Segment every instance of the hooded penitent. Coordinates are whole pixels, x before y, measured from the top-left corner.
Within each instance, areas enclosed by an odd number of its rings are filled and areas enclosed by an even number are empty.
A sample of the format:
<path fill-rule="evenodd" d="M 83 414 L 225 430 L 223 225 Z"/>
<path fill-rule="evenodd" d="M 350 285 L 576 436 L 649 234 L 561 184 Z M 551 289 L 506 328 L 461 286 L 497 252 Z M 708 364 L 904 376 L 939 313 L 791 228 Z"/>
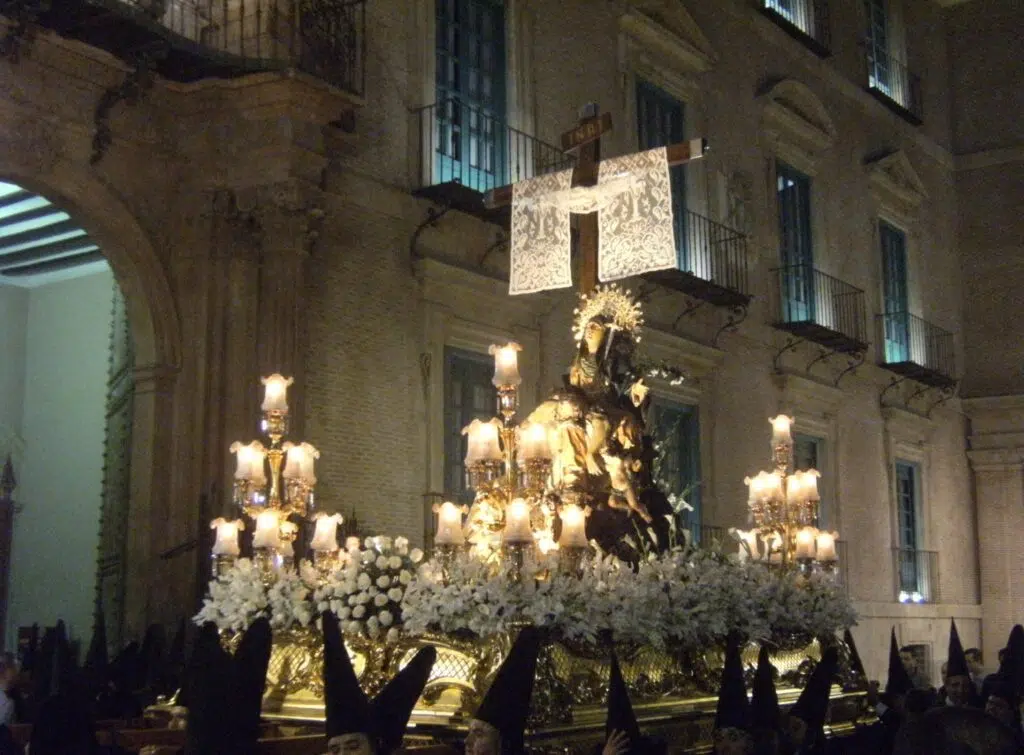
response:
<path fill-rule="evenodd" d="M 185 682 L 188 701 L 188 729 L 186 751 L 189 755 L 224 755 L 254 751 L 259 734 L 260 712 L 272 642 L 272 634 L 268 620 L 263 617 L 254 622 L 245 633 L 233 657 L 222 647 L 215 625 L 206 623 L 199 632 L 188 665 Z"/>
<path fill-rule="evenodd" d="M 892 696 L 904 695 L 914 688 L 914 684 L 902 661 L 899 650 L 894 627 L 891 631 L 888 671 L 888 676 L 885 689 L 886 694 Z"/>
<path fill-rule="evenodd" d="M 433 647 L 422 648 L 385 686 L 372 702 L 362 690 L 347 651 L 336 616 L 328 611 L 321 615 L 325 645 L 324 668 L 325 705 L 328 739 L 347 734 L 361 733 L 367 736 L 379 755 L 386 755 L 401 746 L 409 717 L 428 680 L 437 655 Z"/>
<path fill-rule="evenodd" d="M 844 632 L 844 641 L 848 650 L 850 669 L 859 679 L 866 679 L 866 673 L 851 631 L 847 628 Z"/>
<path fill-rule="evenodd" d="M 732 634 L 727 642 L 724 667 L 722 673 L 715 719 L 715 728 L 719 730 L 729 728 L 749 730 L 751 724 L 750 717 L 750 707 L 745 688 L 739 638 Z"/>
<path fill-rule="evenodd" d="M 821 660 L 813 671 L 797 701 L 791 709 L 789 714 L 806 721 L 809 738 L 817 735 L 824 725 L 827 713 L 831 687 L 838 670 L 838 651 L 833 647 L 829 647 L 823 654 Z"/>
<path fill-rule="evenodd" d="M 999 668 L 999 676 L 1004 680 L 1013 685 L 1015 692 L 1018 696 L 1024 696 L 1024 627 L 1018 624 L 1014 626 L 1007 641 L 1006 652 Z"/>
<path fill-rule="evenodd" d="M 628 691 L 620 668 L 617 656 L 612 648 L 610 657 L 611 661 L 605 733 L 606 740 L 615 731 L 622 732 L 628 737 L 631 752 L 639 749 L 642 741 L 642 736 L 628 695 Z"/>
<path fill-rule="evenodd" d="M 520 632 L 508 656 L 498 672 L 473 718 L 489 724 L 500 732 L 504 745 L 520 753 L 524 747 L 523 738 L 529 713 L 538 656 L 541 646 L 540 632 L 532 627 L 525 627 Z"/>
<path fill-rule="evenodd" d="M 970 676 L 970 671 L 955 622 L 951 620 L 951 626 L 949 640 L 947 662 L 947 677 L 962 676 Z"/>
<path fill-rule="evenodd" d="M 777 693 L 773 678 L 773 668 L 770 662 L 768 648 L 762 644 L 759 653 L 758 664 L 752 685 L 751 708 L 751 725 L 753 729 L 760 730 L 774 731 L 779 728 L 780 718 L 780 711 Z"/>
<path fill-rule="evenodd" d="M 68 641 L 63 622 L 58 622 L 57 627 L 47 634 L 49 638 L 44 644 L 51 657 L 49 668 L 50 683 L 47 697 L 40 703 L 35 719 L 29 748 L 34 755 L 52 755 L 75 752 L 85 755 L 94 751 L 95 745 L 93 730 L 92 707 L 89 703 L 87 691 L 74 659 L 74 654 Z"/>

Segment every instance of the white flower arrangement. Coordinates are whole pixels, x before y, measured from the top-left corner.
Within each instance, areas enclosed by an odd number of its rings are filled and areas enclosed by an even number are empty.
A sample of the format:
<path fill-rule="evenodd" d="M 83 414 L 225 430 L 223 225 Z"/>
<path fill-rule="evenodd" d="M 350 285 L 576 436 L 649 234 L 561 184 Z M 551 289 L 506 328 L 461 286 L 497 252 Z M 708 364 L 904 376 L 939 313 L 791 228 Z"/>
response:
<path fill-rule="evenodd" d="M 199 613 L 194 618 L 194 622 L 200 625 L 211 622 L 223 631 L 242 632 L 258 618 L 267 616 L 274 630 L 286 630 L 297 626 L 308 627 L 313 620 L 315 607 L 311 600 L 313 590 L 316 585 L 316 572 L 308 561 L 301 562 L 297 571 L 283 571 L 269 587 L 265 585 L 260 570 L 248 559 L 239 559 L 230 570 L 210 582 L 209 592 Z"/>
<path fill-rule="evenodd" d="M 410 549 L 407 538 L 368 537 L 361 545 L 356 539 L 348 543 L 339 567 L 315 591 L 313 597 L 316 613 L 329 609 L 337 615 L 345 632 L 351 635 L 360 635 L 375 639 L 383 637 L 392 643 L 398 639 L 403 620 L 403 602 L 407 587 L 412 581 L 423 555 L 419 549 Z"/>

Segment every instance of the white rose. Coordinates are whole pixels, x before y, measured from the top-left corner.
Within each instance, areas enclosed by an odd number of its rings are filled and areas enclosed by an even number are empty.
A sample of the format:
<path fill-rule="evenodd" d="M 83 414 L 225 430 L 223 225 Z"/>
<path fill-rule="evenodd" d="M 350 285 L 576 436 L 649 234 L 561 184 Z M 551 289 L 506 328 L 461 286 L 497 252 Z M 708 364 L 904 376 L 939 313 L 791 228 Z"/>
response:
<path fill-rule="evenodd" d="M 389 643 L 396 643 L 399 639 L 399 630 L 395 627 L 393 627 L 388 630 L 386 637 L 386 641 Z"/>
<path fill-rule="evenodd" d="M 366 610 L 365 605 L 357 605 L 352 611 L 352 616 L 356 619 L 360 619 L 364 617 Z"/>
<path fill-rule="evenodd" d="M 371 580 L 369 574 L 363 573 L 358 576 L 357 585 L 358 589 L 365 590 L 369 588 L 371 584 Z"/>
<path fill-rule="evenodd" d="M 371 550 L 361 551 L 360 557 L 360 561 L 365 564 L 371 563 L 375 560 L 376 556 L 375 552 Z"/>
<path fill-rule="evenodd" d="M 349 606 L 353 606 L 359 604 L 359 599 L 358 601 L 359 595 L 352 595 L 348 597 L 347 602 Z"/>
<path fill-rule="evenodd" d="M 360 623 L 356 621 L 352 621 L 346 626 L 346 631 L 351 634 L 360 634 L 362 630 Z"/>
<path fill-rule="evenodd" d="M 380 607 L 386 605 L 388 601 L 388 596 L 382 593 L 375 596 L 374 601 L 374 606 Z"/>
<path fill-rule="evenodd" d="M 410 553 L 410 558 L 413 563 L 419 563 L 423 558 L 423 551 L 418 548 L 414 548 Z"/>
<path fill-rule="evenodd" d="M 388 611 L 384 610 L 379 615 L 379 622 L 381 626 L 386 627 L 390 627 L 394 620 L 392 614 Z"/>
<path fill-rule="evenodd" d="M 400 554 L 404 555 L 408 548 L 409 543 L 408 539 L 402 536 L 400 536 L 395 538 L 394 545 Z"/>
<path fill-rule="evenodd" d="M 383 569 L 387 568 L 388 563 L 388 559 L 385 555 L 381 555 L 376 558 L 375 564 L 378 569 Z"/>
<path fill-rule="evenodd" d="M 399 576 L 399 580 L 402 585 L 407 585 L 411 582 L 412 576 L 410 572 L 406 570 L 402 570 Z"/>
<path fill-rule="evenodd" d="M 371 632 L 375 632 L 380 629 L 380 624 L 378 618 L 371 616 L 366 622 L 367 629 Z"/>
<path fill-rule="evenodd" d="M 383 575 L 378 577 L 376 581 L 376 586 L 381 589 L 387 588 L 390 584 L 390 579 L 387 575 Z"/>
<path fill-rule="evenodd" d="M 363 542 L 363 547 L 368 550 L 374 547 L 374 537 L 366 537 Z"/>
<path fill-rule="evenodd" d="M 388 563 L 391 569 L 400 569 L 402 565 L 402 559 L 398 556 L 391 556 Z"/>
<path fill-rule="evenodd" d="M 352 609 L 347 607 L 343 607 L 338 614 L 339 620 L 345 620 L 349 619 L 352 613 Z"/>
<path fill-rule="evenodd" d="M 389 599 L 395 602 L 400 602 L 403 596 L 403 592 L 401 588 L 395 587 L 388 591 L 387 596 Z"/>

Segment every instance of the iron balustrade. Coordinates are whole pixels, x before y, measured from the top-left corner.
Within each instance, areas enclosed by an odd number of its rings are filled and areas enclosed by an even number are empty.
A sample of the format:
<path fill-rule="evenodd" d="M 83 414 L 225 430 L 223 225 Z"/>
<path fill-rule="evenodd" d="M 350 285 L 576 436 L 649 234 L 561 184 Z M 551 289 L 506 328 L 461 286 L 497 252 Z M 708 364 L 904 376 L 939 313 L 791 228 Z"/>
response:
<path fill-rule="evenodd" d="M 749 295 L 749 286 L 747 260 L 747 238 L 743 233 L 691 211 L 687 210 L 684 215 L 684 221 L 681 225 L 677 223 L 677 232 L 683 235 L 682 242 L 676 241 L 679 248 L 679 269 L 700 279 L 714 283 L 723 288 Z"/>
<path fill-rule="evenodd" d="M 440 102 L 413 110 L 414 130 L 420 143 L 417 188 L 455 183 L 481 193 L 499 187 L 548 173 L 573 168 L 574 158 L 555 147 L 508 125 L 503 119 L 455 98 L 448 98 Z"/>
<path fill-rule="evenodd" d="M 933 603 L 940 602 L 938 563 L 938 553 L 934 551 L 902 548 L 894 548 L 895 596 L 897 601 L 903 603 Z"/>
<path fill-rule="evenodd" d="M 891 53 L 868 40 L 866 54 L 867 80 L 868 89 L 883 96 L 884 100 L 897 105 L 901 113 L 910 116 L 910 120 L 919 124 L 923 118 L 923 103 L 920 77 L 913 73 L 906 64 Z"/>
<path fill-rule="evenodd" d="M 790 34 L 805 43 L 820 55 L 826 55 L 830 52 L 831 44 L 828 0 L 761 0 L 761 7 L 764 12 Z"/>
<path fill-rule="evenodd" d="M 816 325 L 847 337 L 860 344 L 867 343 L 865 291 L 824 273 L 807 264 L 799 264 L 775 269 L 779 294 L 779 314 L 781 323 L 790 324 L 808 323 Z"/>
<path fill-rule="evenodd" d="M 365 92 L 365 59 L 366 55 L 365 0 L 116 0 L 155 20 L 171 32 L 215 52 L 265 64 L 274 63 L 294 67 L 345 91 L 359 95 Z"/>
<path fill-rule="evenodd" d="M 882 346 L 882 365 L 912 364 L 917 365 L 932 373 L 951 379 L 955 374 L 955 358 L 953 334 L 908 312 L 877 314 Z"/>

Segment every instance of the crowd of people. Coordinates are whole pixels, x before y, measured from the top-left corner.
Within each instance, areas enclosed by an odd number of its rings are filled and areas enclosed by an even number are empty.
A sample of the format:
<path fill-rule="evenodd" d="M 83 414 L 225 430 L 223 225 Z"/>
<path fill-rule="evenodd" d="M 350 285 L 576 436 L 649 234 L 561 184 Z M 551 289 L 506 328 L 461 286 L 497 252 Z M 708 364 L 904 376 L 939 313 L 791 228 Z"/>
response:
<path fill-rule="evenodd" d="M 727 643 L 714 723 L 713 742 L 715 755 L 973 755 L 1024 753 L 1020 695 L 1024 689 L 1024 627 L 1015 626 L 1001 655 L 998 673 L 983 675 L 980 654 L 964 651 L 953 623 L 941 688 L 935 689 L 923 679 L 912 655 L 891 637 L 888 674 L 884 689 L 868 681 L 851 635 L 845 635 L 846 657 L 857 683 L 844 691 L 859 692 L 870 713 L 843 736 L 827 736 L 830 693 L 840 679 L 840 643 L 825 648 L 795 704 L 784 710 L 776 692 L 777 675 L 766 646 L 761 648 L 748 695 L 739 637 Z M 256 752 L 261 730 L 261 708 L 273 640 L 269 623 L 263 618 L 246 630 L 233 654 L 226 651 L 212 623 L 199 631 L 186 662 L 183 626 L 168 647 L 159 628 L 151 628 L 141 646 L 133 643 L 109 663 L 101 627 L 80 669 L 61 623 L 45 633 L 40 644 L 25 655 L 22 670 L 13 654 L 0 655 L 0 755 L 23 755 L 25 748 L 15 742 L 7 726 L 17 721 L 32 721 L 30 755 L 88 755 L 119 750 L 98 745 L 94 723 L 99 718 L 131 719 L 160 696 L 174 693 L 187 711 L 185 755 L 239 755 Z M 361 689 L 335 615 L 325 611 L 322 617 L 324 644 L 325 751 L 331 755 L 390 755 L 401 748 L 410 716 L 429 679 L 437 655 L 433 647 L 422 648 L 372 699 Z M 467 755 L 523 755 L 537 663 L 543 643 L 541 631 L 526 626 L 520 632 L 457 746 Z M 655 732 L 641 730 L 614 647 L 608 642 L 610 668 L 605 735 L 593 755 L 665 755 L 672 747 Z"/>

